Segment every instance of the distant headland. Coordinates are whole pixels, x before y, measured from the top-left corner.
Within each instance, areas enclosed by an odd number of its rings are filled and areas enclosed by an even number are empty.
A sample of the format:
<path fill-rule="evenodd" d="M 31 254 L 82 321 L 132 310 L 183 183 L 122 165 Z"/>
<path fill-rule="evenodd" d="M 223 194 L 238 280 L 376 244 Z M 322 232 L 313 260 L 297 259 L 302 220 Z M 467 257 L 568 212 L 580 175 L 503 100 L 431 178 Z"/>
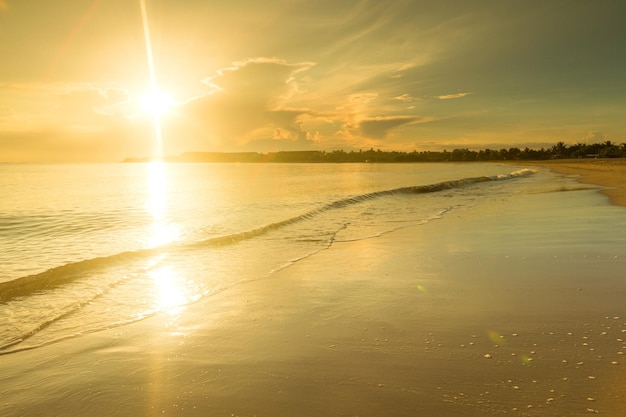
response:
<path fill-rule="evenodd" d="M 166 162 L 255 163 L 348 163 L 353 162 L 368 163 L 438 162 L 490 161 L 507 160 L 544 160 L 594 158 L 626 158 L 626 142 L 619 145 L 613 144 L 610 140 L 602 143 L 567 145 L 563 142 L 559 142 L 549 148 L 533 149 L 528 148 L 520 149 L 515 147 L 497 150 L 489 149 L 478 150 L 460 149 L 437 151 L 414 151 L 410 152 L 371 150 L 349 151 L 340 150 L 328 151 L 283 151 L 263 153 L 255 152 L 188 152 L 174 156 L 166 156 L 162 160 Z M 130 157 L 123 160 L 123 162 L 149 162 L 153 158 L 145 157 L 138 158 Z"/>

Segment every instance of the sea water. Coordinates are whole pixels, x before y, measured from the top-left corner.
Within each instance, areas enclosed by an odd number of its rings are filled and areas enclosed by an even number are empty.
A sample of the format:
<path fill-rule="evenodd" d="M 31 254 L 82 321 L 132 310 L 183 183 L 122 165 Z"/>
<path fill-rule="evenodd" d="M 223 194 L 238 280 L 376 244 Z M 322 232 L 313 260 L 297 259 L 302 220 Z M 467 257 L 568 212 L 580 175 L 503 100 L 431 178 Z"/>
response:
<path fill-rule="evenodd" d="M 38 347 L 99 330 L 116 327 L 181 308 L 245 282 L 270 278 L 276 272 L 331 247 L 336 242 L 370 239 L 404 228 L 445 220 L 464 210 L 495 210 L 494 201 L 526 195 L 566 191 L 588 192 L 589 187 L 576 184 L 572 179 L 542 171 L 495 164 L 179 164 L 149 163 L 145 164 L 0 165 L 0 353 L 5 354 Z"/>

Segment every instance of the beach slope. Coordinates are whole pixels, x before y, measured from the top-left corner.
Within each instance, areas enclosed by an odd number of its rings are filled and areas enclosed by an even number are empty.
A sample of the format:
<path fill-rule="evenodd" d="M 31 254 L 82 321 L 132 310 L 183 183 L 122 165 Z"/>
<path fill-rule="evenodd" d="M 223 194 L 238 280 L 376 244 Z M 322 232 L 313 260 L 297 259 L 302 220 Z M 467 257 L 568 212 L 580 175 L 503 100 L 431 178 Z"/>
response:
<path fill-rule="evenodd" d="M 602 192 L 609 197 L 610 201 L 615 204 L 626 206 L 626 159 L 621 158 L 619 159 L 587 159 L 565 160 L 535 161 L 531 162 L 523 161 L 514 161 L 514 165 L 536 166 L 548 168 L 557 173 L 578 176 L 581 182 L 599 185 L 605 187 Z"/>

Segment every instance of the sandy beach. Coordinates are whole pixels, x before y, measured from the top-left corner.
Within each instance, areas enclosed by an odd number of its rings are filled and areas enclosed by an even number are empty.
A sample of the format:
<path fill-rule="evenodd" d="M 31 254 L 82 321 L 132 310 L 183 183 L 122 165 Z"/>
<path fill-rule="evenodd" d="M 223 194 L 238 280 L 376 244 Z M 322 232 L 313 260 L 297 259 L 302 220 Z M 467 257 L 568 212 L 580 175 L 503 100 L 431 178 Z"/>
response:
<path fill-rule="evenodd" d="M 605 204 L 594 189 L 566 193 L 558 192 L 515 196 L 507 200 L 495 199 L 487 210 L 454 212 L 443 221 L 432 221 L 369 239 L 340 242 L 269 277 L 237 285 L 191 305 L 129 325 L 86 335 L 0 358 L 1 415 L 6 416 L 314 416 L 584 416 L 594 414 L 617 416 L 626 414 L 625 374 L 626 330 L 626 284 L 623 279 L 626 255 L 623 246 L 606 243 L 608 239 L 620 239 L 621 232 L 601 222 L 618 217 L 624 208 Z M 597 218 L 588 218 L 587 206 L 592 206 Z M 563 162 L 558 169 L 575 166 Z"/>
<path fill-rule="evenodd" d="M 536 161 L 531 162 L 515 161 L 515 165 L 527 165 L 538 166 L 548 168 L 558 173 L 578 176 L 581 182 L 586 183 L 594 184 L 607 187 L 601 191 L 609 197 L 612 203 L 617 205 L 626 206 L 626 160 L 622 158 L 618 159 L 588 159 L 566 160 Z"/>

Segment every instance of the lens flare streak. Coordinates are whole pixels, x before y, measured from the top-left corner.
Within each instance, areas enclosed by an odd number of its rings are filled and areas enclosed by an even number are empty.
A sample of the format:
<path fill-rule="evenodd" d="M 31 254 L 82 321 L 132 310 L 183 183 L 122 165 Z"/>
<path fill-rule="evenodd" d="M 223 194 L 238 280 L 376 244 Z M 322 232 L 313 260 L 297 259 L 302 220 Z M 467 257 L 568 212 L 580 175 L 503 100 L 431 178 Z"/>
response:
<path fill-rule="evenodd" d="M 159 95 L 157 85 L 156 73 L 155 69 L 151 38 L 146 4 L 146 0 L 139 0 L 140 4 L 142 19 L 145 45 L 150 81 L 151 94 L 154 98 Z M 155 132 L 155 145 L 154 158 L 158 160 L 162 159 L 162 133 L 160 115 L 158 111 L 153 111 L 152 114 Z"/>

